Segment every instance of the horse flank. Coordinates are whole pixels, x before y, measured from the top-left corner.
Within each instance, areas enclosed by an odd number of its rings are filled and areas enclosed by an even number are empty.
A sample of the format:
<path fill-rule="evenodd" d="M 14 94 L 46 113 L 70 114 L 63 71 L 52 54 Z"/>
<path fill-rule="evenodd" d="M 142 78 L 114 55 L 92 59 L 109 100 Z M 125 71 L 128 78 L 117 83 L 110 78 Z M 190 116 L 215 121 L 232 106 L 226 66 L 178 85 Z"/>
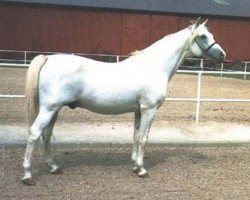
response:
<path fill-rule="evenodd" d="M 47 56 L 41 55 L 39 55 L 33 59 L 28 69 L 26 79 L 25 95 L 26 97 L 27 117 L 28 127 L 31 127 L 38 114 L 39 110 L 39 103 L 38 92 L 39 76 L 41 69 L 46 62 L 47 60 Z"/>

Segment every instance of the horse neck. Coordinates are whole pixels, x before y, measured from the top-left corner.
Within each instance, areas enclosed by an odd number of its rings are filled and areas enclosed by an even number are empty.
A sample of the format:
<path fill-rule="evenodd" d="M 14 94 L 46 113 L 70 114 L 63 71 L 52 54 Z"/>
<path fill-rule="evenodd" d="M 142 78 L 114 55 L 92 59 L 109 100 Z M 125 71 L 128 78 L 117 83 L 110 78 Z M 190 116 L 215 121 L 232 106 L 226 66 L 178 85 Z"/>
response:
<path fill-rule="evenodd" d="M 147 48 L 143 50 L 145 57 L 144 57 L 148 66 L 151 66 L 157 70 L 157 69 L 164 72 L 166 76 L 166 80 L 169 81 L 173 75 L 183 62 L 184 60 L 188 55 L 188 51 L 190 43 L 191 31 L 187 28 L 186 28 L 174 34 L 169 35 L 156 42 Z"/>

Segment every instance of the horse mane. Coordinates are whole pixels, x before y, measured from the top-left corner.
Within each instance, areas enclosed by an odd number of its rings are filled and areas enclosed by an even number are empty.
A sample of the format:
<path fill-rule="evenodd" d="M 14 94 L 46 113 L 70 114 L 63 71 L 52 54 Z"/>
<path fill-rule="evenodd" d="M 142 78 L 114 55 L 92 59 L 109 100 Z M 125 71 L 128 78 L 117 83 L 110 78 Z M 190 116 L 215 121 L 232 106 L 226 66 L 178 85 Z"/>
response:
<path fill-rule="evenodd" d="M 136 50 L 128 54 L 128 56 L 135 56 L 143 53 L 146 52 L 151 49 L 155 46 L 159 44 L 160 40 L 165 39 L 169 39 L 177 33 L 185 30 L 190 29 L 195 25 L 195 22 L 192 21 L 191 23 L 193 23 L 188 27 L 183 29 L 175 33 L 171 33 L 167 35 L 166 35 L 161 39 L 156 41 L 149 46 L 142 50 Z M 188 45 L 190 44 L 190 43 L 193 39 L 194 38 L 195 38 L 199 30 L 199 26 L 197 30 L 197 28 L 193 31 L 195 31 L 192 35 L 192 39 L 190 41 Z M 208 29 L 204 24 L 203 28 L 207 29 L 208 31 Z"/>
<path fill-rule="evenodd" d="M 128 54 L 128 56 L 133 56 L 138 55 L 144 52 L 142 51 L 144 50 L 136 50 Z"/>

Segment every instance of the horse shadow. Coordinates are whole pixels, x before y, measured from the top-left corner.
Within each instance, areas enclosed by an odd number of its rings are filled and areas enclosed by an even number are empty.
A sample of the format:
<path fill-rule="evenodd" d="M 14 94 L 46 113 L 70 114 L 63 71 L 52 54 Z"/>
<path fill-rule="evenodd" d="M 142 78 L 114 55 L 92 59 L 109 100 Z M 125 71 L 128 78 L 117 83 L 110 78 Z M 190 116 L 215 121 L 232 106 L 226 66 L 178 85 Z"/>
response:
<path fill-rule="evenodd" d="M 131 161 L 132 145 L 113 145 L 109 147 L 105 146 L 82 147 L 64 148 L 55 149 L 55 161 L 63 170 L 67 170 L 72 168 L 91 167 L 111 167 L 115 166 L 131 168 L 134 165 Z M 155 167 L 159 165 L 164 165 L 169 163 L 171 159 L 184 160 L 188 160 L 194 164 L 203 161 L 209 158 L 201 152 L 200 152 L 195 148 L 189 148 L 167 147 L 162 145 L 158 146 L 153 144 L 149 144 L 144 158 L 145 167 L 149 169 Z M 45 174 L 50 173 L 43 166 L 38 174 Z"/>

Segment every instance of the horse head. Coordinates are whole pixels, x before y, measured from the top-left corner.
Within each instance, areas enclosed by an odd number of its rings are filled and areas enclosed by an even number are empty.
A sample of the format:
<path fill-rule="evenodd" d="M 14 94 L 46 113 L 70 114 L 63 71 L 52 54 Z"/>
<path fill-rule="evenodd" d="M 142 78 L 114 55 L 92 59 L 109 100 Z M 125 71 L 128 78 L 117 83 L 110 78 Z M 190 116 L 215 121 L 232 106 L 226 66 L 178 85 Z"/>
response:
<path fill-rule="evenodd" d="M 220 62 L 224 61 L 226 54 L 225 52 L 219 44 L 215 41 L 213 36 L 208 30 L 205 26 L 208 20 L 200 24 L 200 18 L 198 18 L 198 19 L 194 24 L 190 26 L 190 29 L 192 33 L 192 35 L 190 43 L 190 49 L 192 56 L 200 57 L 205 56 L 209 57 L 214 60 Z"/>

